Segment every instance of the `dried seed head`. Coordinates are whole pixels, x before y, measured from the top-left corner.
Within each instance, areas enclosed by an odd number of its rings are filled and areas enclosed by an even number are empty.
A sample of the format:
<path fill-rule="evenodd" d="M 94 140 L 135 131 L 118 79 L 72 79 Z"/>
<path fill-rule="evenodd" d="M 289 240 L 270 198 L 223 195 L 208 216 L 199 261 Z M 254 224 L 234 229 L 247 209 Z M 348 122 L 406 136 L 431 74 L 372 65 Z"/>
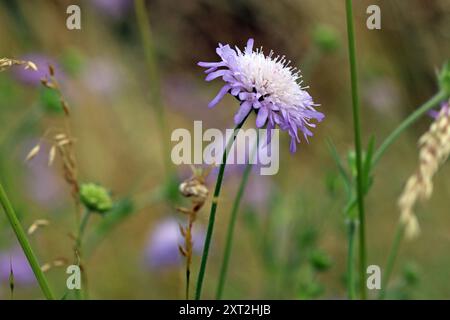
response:
<path fill-rule="evenodd" d="M 0 58 L 0 71 L 3 71 L 15 65 L 23 65 L 26 70 L 30 69 L 34 71 L 37 71 L 38 69 L 35 63 L 34 63 L 30 61 L 25 61 L 12 59 L 6 58 Z"/>
<path fill-rule="evenodd" d="M 407 238 L 413 238 L 419 234 L 419 224 L 417 218 L 414 213 L 414 207 L 417 202 L 429 199 L 433 191 L 433 178 L 441 166 L 448 158 L 450 154 L 450 110 L 448 104 L 441 109 L 438 116 L 429 129 L 419 140 L 419 166 L 416 172 L 408 179 L 403 192 L 398 201 L 398 203 L 401 213 L 400 218 L 400 222 L 404 225 Z"/>
<path fill-rule="evenodd" d="M 53 163 L 55 158 L 56 152 L 56 146 L 52 146 L 49 152 L 48 165 L 49 166 L 51 166 Z"/>
<path fill-rule="evenodd" d="M 39 220 L 34 221 L 32 225 L 28 228 L 28 235 L 32 235 L 36 230 L 42 227 L 48 226 L 50 222 L 47 220 L 43 219 L 39 219 Z"/>
<path fill-rule="evenodd" d="M 189 180 L 184 182 L 180 184 L 179 189 L 181 193 L 184 197 L 191 198 L 196 202 L 204 202 L 206 199 L 209 193 L 209 191 L 207 187 L 196 179 L 192 179 L 194 180 Z"/>
<path fill-rule="evenodd" d="M 41 266 L 42 273 L 43 272 L 47 272 L 52 269 L 54 268 L 61 267 L 65 266 L 68 263 L 66 258 L 58 258 L 54 260 Z"/>
<path fill-rule="evenodd" d="M 47 272 L 51 269 L 51 265 L 50 263 L 46 263 L 41 266 L 41 271 L 45 273 L 46 272 Z"/>
<path fill-rule="evenodd" d="M 27 156 L 25 160 L 26 162 L 29 161 L 35 157 L 39 152 L 41 147 L 40 148 L 40 144 L 37 145 L 31 149 Z"/>

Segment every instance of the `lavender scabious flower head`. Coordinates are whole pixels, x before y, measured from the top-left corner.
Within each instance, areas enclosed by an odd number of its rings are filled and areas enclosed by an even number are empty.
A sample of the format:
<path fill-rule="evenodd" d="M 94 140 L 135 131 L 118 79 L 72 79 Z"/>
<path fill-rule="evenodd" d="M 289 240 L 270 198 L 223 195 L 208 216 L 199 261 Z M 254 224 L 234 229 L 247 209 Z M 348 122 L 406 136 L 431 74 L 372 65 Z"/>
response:
<path fill-rule="evenodd" d="M 145 260 L 147 265 L 152 268 L 157 269 L 168 267 L 178 266 L 183 261 L 179 251 L 179 245 L 183 244 L 184 240 L 181 234 L 178 222 L 174 219 L 169 219 L 158 223 L 149 235 L 148 242 L 145 251 Z M 203 229 L 194 227 L 193 234 L 193 248 L 194 254 L 200 254 L 203 247 L 205 234 Z"/>
<path fill-rule="evenodd" d="M 322 121 L 325 115 L 315 110 L 316 105 L 308 92 L 302 86 L 301 76 L 298 70 L 290 66 L 290 62 L 283 56 L 274 56 L 272 51 L 267 57 L 260 48 L 253 52 L 253 39 L 249 39 L 243 52 L 238 48 L 233 49 L 229 46 L 220 44 L 216 51 L 222 61 L 217 62 L 199 62 L 198 66 L 209 68 L 204 72 L 207 74 L 206 81 L 210 81 L 221 77 L 225 83 L 215 98 L 209 104 L 209 108 L 214 107 L 228 92 L 240 101 L 240 107 L 234 118 L 236 124 L 241 123 L 253 109 L 257 113 L 256 126 L 260 128 L 265 126 L 269 131 L 277 126 L 281 129 L 288 132 L 291 138 L 290 151 L 296 152 L 296 143 L 301 142 L 297 130 L 301 131 L 306 141 L 313 135 L 309 128 L 317 126 L 312 121 Z"/>

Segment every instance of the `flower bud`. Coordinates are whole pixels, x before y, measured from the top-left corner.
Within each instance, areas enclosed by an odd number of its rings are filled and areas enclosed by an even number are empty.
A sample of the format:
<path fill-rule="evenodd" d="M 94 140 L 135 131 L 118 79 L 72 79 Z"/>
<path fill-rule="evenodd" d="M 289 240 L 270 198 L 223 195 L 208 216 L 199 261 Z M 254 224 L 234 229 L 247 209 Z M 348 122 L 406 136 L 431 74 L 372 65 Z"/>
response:
<path fill-rule="evenodd" d="M 85 207 L 94 212 L 103 213 L 111 209 L 112 207 L 112 200 L 108 191 L 103 187 L 99 185 L 92 183 L 81 184 L 80 191 L 80 197 L 81 201 L 85 206 Z"/>
<path fill-rule="evenodd" d="M 326 53 L 331 53 L 337 50 L 339 46 L 339 40 L 337 35 L 335 31 L 331 28 L 327 26 L 323 25 L 318 25 L 314 30 L 312 36 L 313 36 L 313 40 L 316 46 L 322 51 Z"/>

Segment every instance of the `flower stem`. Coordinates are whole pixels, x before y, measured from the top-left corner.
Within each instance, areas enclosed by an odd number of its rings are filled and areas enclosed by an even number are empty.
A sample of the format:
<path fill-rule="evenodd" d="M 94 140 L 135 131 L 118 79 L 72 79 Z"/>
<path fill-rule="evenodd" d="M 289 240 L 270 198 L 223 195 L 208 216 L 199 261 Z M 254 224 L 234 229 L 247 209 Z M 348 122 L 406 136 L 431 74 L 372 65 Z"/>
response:
<path fill-rule="evenodd" d="M 390 145 L 400 136 L 400 134 L 408 128 L 424 114 L 431 109 L 436 106 L 440 103 L 448 98 L 448 94 L 442 90 L 437 93 L 405 119 L 384 141 L 375 153 L 373 159 L 372 163 L 372 167 L 376 165 Z"/>
<path fill-rule="evenodd" d="M 347 278 L 348 276 L 347 283 L 348 297 L 351 301 L 355 299 L 355 291 L 354 268 L 354 259 L 355 247 L 355 243 L 354 238 L 355 240 L 356 223 L 354 219 L 351 219 L 348 224 L 348 250 L 347 273 Z"/>
<path fill-rule="evenodd" d="M 81 249 L 82 245 L 82 241 L 87 224 L 91 214 L 90 210 L 86 210 L 82 218 L 79 228 L 76 242 L 78 250 L 79 249 Z"/>
<path fill-rule="evenodd" d="M 228 153 L 232 146 L 235 140 L 237 132 L 241 129 L 248 116 L 246 116 L 242 122 L 237 125 L 234 130 L 233 135 L 229 140 L 224 151 L 221 164 L 219 170 L 218 177 L 216 183 L 212 201 L 207 232 L 202 256 L 201 264 L 198 277 L 196 291 L 196 300 L 199 300 L 201 297 L 202 288 L 206 267 L 212 235 L 214 227 L 215 219 L 216 212 L 221 189 L 226 162 Z"/>
<path fill-rule="evenodd" d="M 216 299 L 219 300 L 222 298 L 224 286 L 226 278 L 232 246 L 234 232 L 237 215 L 240 206 L 241 200 L 245 190 L 251 170 L 252 166 L 250 159 L 249 158 L 249 163 L 246 165 L 239 188 L 237 192 L 236 196 L 234 200 L 226 237 L 226 242 L 222 264 L 220 272 L 219 282 L 216 294 Z M 253 159 L 253 154 L 250 158 Z M 256 146 L 257 149 L 257 143 Z"/>
<path fill-rule="evenodd" d="M 366 251 L 365 228 L 364 188 L 363 182 L 362 159 L 361 136 L 360 109 L 359 103 L 357 71 L 354 27 L 353 20 L 352 0 L 346 0 L 346 9 L 347 25 L 348 39 L 349 57 L 351 78 L 352 98 L 352 106 L 354 126 L 354 138 L 356 158 L 357 176 L 357 197 L 359 217 L 359 264 L 360 286 L 360 294 L 362 299 L 366 299 L 366 286 L 365 282 L 366 266 Z"/>
<path fill-rule="evenodd" d="M 86 210 L 79 225 L 78 232 L 76 242 L 76 253 L 78 260 L 78 264 L 82 272 L 83 289 L 77 290 L 77 298 L 79 299 L 83 299 L 87 297 L 87 284 L 86 269 L 83 265 L 82 258 L 82 244 L 83 238 L 89 219 L 91 215 L 91 211 L 87 209 Z"/>
<path fill-rule="evenodd" d="M 5 191 L 3 187 L 0 182 L 0 202 L 6 214 L 10 224 L 15 233 L 17 238 L 28 261 L 33 271 L 41 289 L 45 297 L 49 300 L 53 300 L 54 296 L 50 288 L 46 278 L 40 267 L 40 266 L 23 229 L 8 198 Z"/>
<path fill-rule="evenodd" d="M 394 239 L 388 258 L 383 278 L 381 290 L 379 296 L 381 300 L 385 298 L 386 290 L 394 265 L 396 257 L 397 257 L 401 241 L 403 237 L 404 231 L 404 225 L 400 221 L 397 226 L 395 235 Z"/>

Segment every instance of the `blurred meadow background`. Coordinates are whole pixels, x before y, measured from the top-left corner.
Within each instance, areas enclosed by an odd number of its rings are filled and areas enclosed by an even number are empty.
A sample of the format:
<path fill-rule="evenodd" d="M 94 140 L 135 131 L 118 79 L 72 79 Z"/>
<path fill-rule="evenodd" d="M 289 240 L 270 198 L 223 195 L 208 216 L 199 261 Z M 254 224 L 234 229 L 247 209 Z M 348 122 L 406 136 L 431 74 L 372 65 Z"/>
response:
<path fill-rule="evenodd" d="M 261 176 L 253 170 L 238 218 L 224 299 L 346 299 L 346 263 L 347 247 L 344 208 L 347 200 L 343 183 L 327 145 L 327 139 L 332 141 L 344 159 L 354 146 L 344 1 L 330 0 L 229 0 L 147 0 L 146 5 L 151 27 L 144 35 L 150 37 L 157 71 L 148 70 L 133 0 L 40 1 L 0 0 L 0 56 L 34 61 L 40 70 L 35 74 L 18 66 L 0 74 L 0 176 L 25 229 L 38 219 L 46 219 L 51 223 L 30 236 L 30 241 L 42 264 L 58 260 L 70 262 L 73 257 L 73 240 L 75 208 L 58 160 L 49 168 L 45 151 L 29 162 L 25 162 L 26 155 L 48 128 L 64 126 L 64 117 L 54 92 L 40 85 L 39 79 L 47 73 L 47 65 L 52 63 L 64 97 L 71 106 L 70 126 L 73 132 L 80 182 L 97 182 L 110 190 L 115 204 L 112 212 L 93 216 L 86 232 L 86 264 L 90 299 L 184 299 L 184 262 L 176 247 L 181 241 L 177 224 L 185 218 L 174 209 L 187 203 L 179 195 L 178 184 L 190 175 L 189 167 L 176 167 L 165 159 L 172 146 L 169 133 L 176 128 L 193 128 L 193 120 L 202 120 L 204 128 L 232 128 L 237 103 L 228 96 L 214 110 L 206 107 L 221 86 L 219 82 L 206 83 L 198 61 L 217 61 L 215 50 L 218 42 L 243 48 L 248 38 L 254 38 L 256 47 L 286 55 L 302 72 L 305 83 L 326 118 L 315 130 L 309 144 L 301 143 L 298 153 L 290 154 L 288 135 L 281 134 L 280 172 L 274 176 Z M 436 92 L 436 72 L 450 55 L 450 2 L 446 0 L 361 0 L 354 3 L 364 145 L 373 133 L 377 144 L 406 116 Z M 437 175 L 432 199 L 418 209 L 421 231 L 420 238 L 402 244 L 391 280 L 387 297 L 397 299 L 450 298 L 450 217 L 449 213 L 450 169 L 447 164 Z M 431 118 L 423 117 L 396 142 L 377 167 L 373 188 L 366 201 L 367 219 L 368 264 L 385 265 L 399 215 L 396 203 L 406 180 L 417 166 L 417 139 L 430 126 Z M 3 212 L 0 216 L 0 298 L 10 299 L 9 278 L 12 263 L 15 279 L 14 298 L 36 299 L 43 298 Z M 226 171 L 204 286 L 204 298 L 214 298 L 231 207 L 242 173 L 231 166 Z M 197 275 L 211 198 L 198 215 L 194 237 L 193 284 Z M 45 273 L 58 297 L 65 295 L 66 268 L 54 266 Z M 66 7 L 71 4 L 81 5 L 82 30 L 69 31 L 66 27 Z M 379 4 L 382 14 L 382 30 L 368 30 L 366 8 L 371 4 Z M 216 175 L 212 173 L 206 185 L 213 190 Z M 165 134 L 160 129 L 162 110 L 167 129 Z"/>

